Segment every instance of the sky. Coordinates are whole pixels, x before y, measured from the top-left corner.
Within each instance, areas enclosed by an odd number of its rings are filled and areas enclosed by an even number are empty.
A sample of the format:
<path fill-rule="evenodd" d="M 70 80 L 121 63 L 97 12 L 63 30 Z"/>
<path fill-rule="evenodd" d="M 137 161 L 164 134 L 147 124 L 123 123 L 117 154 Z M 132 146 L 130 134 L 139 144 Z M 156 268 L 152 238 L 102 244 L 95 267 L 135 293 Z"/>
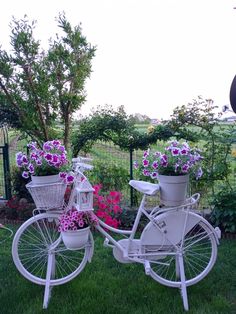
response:
<path fill-rule="evenodd" d="M 96 55 L 92 62 L 92 74 L 86 84 L 87 100 L 78 114 L 86 115 L 93 108 L 107 104 L 117 107 L 123 105 L 127 114 L 139 113 L 147 115 L 151 118 L 168 119 L 175 107 L 185 105 L 200 96 L 206 99 L 213 99 L 215 104 L 220 107 L 229 104 L 229 92 L 231 83 L 236 73 L 236 8 L 236 0 L 51 0 L 47 1 L 23 0 L 10 0 L 5 2 L 0 11 L 0 43 L 3 49 L 9 50 L 10 32 L 9 25 L 13 16 L 20 20 L 26 13 L 30 20 L 37 20 L 35 38 L 41 40 L 42 48 L 47 49 L 49 38 L 53 38 L 58 31 L 57 23 L 55 19 L 60 12 L 64 11 L 69 22 L 74 26 L 81 23 L 83 32 L 89 42 L 97 47 Z"/>

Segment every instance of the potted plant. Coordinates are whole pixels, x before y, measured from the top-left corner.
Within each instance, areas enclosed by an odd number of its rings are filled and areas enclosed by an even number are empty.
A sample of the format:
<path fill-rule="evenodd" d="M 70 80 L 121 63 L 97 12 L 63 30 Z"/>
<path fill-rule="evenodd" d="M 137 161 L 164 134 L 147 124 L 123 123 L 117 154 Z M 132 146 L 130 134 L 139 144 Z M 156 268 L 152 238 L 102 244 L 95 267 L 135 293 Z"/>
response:
<path fill-rule="evenodd" d="M 157 151 L 152 152 L 150 149 L 144 151 L 142 160 L 141 162 L 135 161 L 134 164 L 134 168 L 140 170 L 142 176 L 151 178 L 151 179 L 159 181 L 160 189 L 160 200 L 163 205 L 172 206 L 177 206 L 182 204 L 186 200 L 187 188 L 190 174 L 194 175 L 198 180 L 202 175 L 203 173 L 200 165 L 203 158 L 200 153 L 200 150 L 196 148 L 191 148 L 187 142 L 179 142 L 175 140 L 168 142 L 168 145 L 164 148 L 163 152 Z"/>
<path fill-rule="evenodd" d="M 18 152 L 16 155 L 16 166 L 22 170 L 22 176 L 27 179 L 31 176 L 32 181 L 36 184 L 51 183 L 59 181 L 59 177 L 60 178 L 67 182 L 72 182 L 74 177 L 64 171 L 69 162 L 67 158 L 67 154 L 64 147 L 59 140 L 53 140 L 42 143 L 42 148 L 38 147 L 37 142 L 32 142 L 27 145 L 28 153 Z"/>
<path fill-rule="evenodd" d="M 41 148 L 34 142 L 27 144 L 28 153 L 18 152 L 16 155 L 16 165 L 22 172 L 22 176 L 27 179 L 30 177 L 32 181 L 26 185 L 26 187 L 30 193 L 38 209 L 44 209 L 59 208 L 63 206 L 64 202 L 64 196 L 67 184 L 72 183 L 75 177 L 71 173 L 66 171 L 69 164 L 67 157 L 67 154 L 64 147 L 59 140 L 51 140 L 43 143 Z"/>
<path fill-rule="evenodd" d="M 94 227 L 98 223 L 98 219 L 94 214 L 92 210 L 86 211 L 78 211 L 74 206 L 70 210 L 60 215 L 59 220 L 59 225 L 58 229 L 61 233 L 63 242 L 68 249 L 74 250 L 82 248 L 87 242 L 89 237 L 90 227 Z"/>

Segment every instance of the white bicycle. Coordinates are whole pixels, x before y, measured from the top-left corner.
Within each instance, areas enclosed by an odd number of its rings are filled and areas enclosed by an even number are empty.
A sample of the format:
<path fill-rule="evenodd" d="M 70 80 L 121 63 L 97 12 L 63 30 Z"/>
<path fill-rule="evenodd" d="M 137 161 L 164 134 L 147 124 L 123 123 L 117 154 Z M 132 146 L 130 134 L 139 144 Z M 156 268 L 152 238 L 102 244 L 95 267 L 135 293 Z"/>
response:
<path fill-rule="evenodd" d="M 208 274 L 216 262 L 217 254 L 217 245 L 219 244 L 220 230 L 211 226 L 207 220 L 193 211 L 197 206 L 200 195 L 196 194 L 187 199 L 181 206 L 169 208 L 155 207 L 148 211 L 146 204 L 147 197 L 156 195 L 159 190 L 159 185 L 140 181 L 131 180 L 129 184 L 143 195 L 133 226 L 131 230 L 122 230 L 113 228 L 99 219 L 96 228 L 105 238 L 104 245 L 112 248 L 115 259 L 121 263 L 143 263 L 145 273 L 161 284 L 180 289 L 183 301 L 184 309 L 188 311 L 187 287 L 196 284 Z M 94 248 L 93 234 L 90 232 L 88 243 L 78 250 L 67 249 L 58 230 L 59 215 L 69 207 L 64 207 L 51 210 L 47 210 L 42 214 L 42 208 L 34 210 L 34 216 L 21 225 L 14 237 L 12 248 L 12 254 L 15 265 L 21 274 L 27 279 L 37 284 L 45 286 L 43 308 L 47 308 L 49 302 L 51 287 L 65 283 L 76 277 L 92 259 Z M 76 160 L 76 178 L 71 195 L 75 196 L 81 176 L 87 180 L 83 172 L 92 166 L 84 164 L 84 160 L 80 158 Z M 142 214 L 148 218 L 148 222 L 143 230 L 139 239 L 135 238 Z M 109 232 L 115 233 L 125 237 L 117 241 Z"/>

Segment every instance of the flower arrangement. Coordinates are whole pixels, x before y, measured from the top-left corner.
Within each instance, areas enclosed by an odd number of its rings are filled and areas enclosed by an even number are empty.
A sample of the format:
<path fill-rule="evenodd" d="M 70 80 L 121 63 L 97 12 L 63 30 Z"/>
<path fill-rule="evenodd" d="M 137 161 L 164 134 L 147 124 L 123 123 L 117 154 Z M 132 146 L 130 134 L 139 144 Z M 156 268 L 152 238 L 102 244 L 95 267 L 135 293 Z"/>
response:
<path fill-rule="evenodd" d="M 60 174 L 60 178 L 62 178 L 65 182 L 70 183 L 74 181 L 74 177 L 63 170 L 65 170 L 66 166 L 69 162 L 67 158 L 67 154 L 65 148 L 58 139 L 45 142 L 42 146 L 42 149 L 37 146 L 38 143 L 32 142 L 27 145 L 28 149 L 28 155 L 19 151 L 16 155 L 16 166 L 22 170 L 22 176 L 27 179 L 31 175 L 43 176 L 47 175 Z"/>
<path fill-rule="evenodd" d="M 188 174 L 193 173 L 198 180 L 203 174 L 200 164 L 203 158 L 200 154 L 200 150 L 196 148 L 190 148 L 187 142 L 181 143 L 175 140 L 168 143 L 163 152 L 155 151 L 157 152 L 151 152 L 150 149 L 144 151 L 143 156 L 141 163 L 137 161 L 134 162 L 134 168 L 140 170 L 142 175 L 154 179 L 158 179 L 158 174 L 163 175 L 176 176 Z"/>
<path fill-rule="evenodd" d="M 120 206 L 121 196 L 122 196 L 120 192 L 115 191 L 111 191 L 107 194 L 103 195 L 100 194 L 102 189 L 102 184 L 98 184 L 93 186 L 94 190 L 94 203 L 93 203 L 95 210 L 96 215 L 105 222 L 105 223 L 114 228 L 118 228 L 121 223 L 119 219 L 118 218 L 122 211 L 121 207 Z"/>
<path fill-rule="evenodd" d="M 89 226 L 90 226 L 94 227 L 98 222 L 96 215 L 94 215 L 93 211 L 77 211 L 73 206 L 72 209 L 71 209 L 65 213 L 62 214 L 59 219 L 59 224 L 58 231 L 61 232 L 65 232 L 71 230 L 76 230 L 83 229 Z"/>

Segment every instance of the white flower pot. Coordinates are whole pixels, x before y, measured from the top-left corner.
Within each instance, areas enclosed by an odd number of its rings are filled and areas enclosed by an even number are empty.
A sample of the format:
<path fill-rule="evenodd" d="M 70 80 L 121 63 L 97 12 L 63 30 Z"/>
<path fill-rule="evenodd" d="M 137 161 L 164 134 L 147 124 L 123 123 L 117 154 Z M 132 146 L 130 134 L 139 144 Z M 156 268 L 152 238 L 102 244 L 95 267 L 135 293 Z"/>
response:
<path fill-rule="evenodd" d="M 32 175 L 31 178 L 33 184 L 38 185 L 49 184 L 59 182 L 60 180 L 59 174 L 55 174 L 55 175 L 38 176 Z"/>
<path fill-rule="evenodd" d="M 90 227 L 87 227 L 87 228 L 76 230 L 61 231 L 62 239 L 65 245 L 68 249 L 74 250 L 82 248 L 88 241 L 89 237 Z"/>
<path fill-rule="evenodd" d="M 159 175 L 158 177 L 160 188 L 160 203 L 166 206 L 178 206 L 182 204 L 183 204 L 186 199 L 187 193 L 187 189 L 189 181 L 189 174 L 185 175 L 173 176 Z"/>

